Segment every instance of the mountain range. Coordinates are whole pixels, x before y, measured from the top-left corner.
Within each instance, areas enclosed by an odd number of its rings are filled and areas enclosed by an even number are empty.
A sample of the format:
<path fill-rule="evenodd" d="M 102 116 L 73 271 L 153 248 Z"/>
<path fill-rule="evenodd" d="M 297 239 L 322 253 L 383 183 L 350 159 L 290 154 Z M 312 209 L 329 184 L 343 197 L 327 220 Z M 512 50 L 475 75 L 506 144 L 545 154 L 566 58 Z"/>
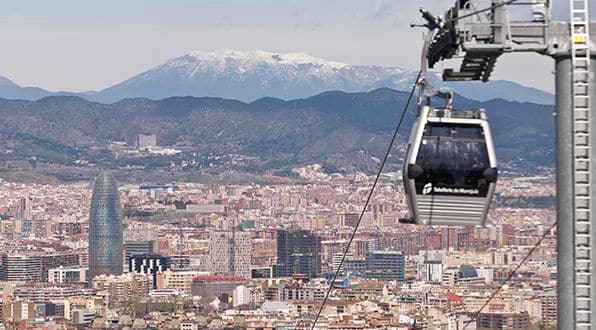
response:
<path fill-rule="evenodd" d="M 84 93 L 59 92 L 55 93 L 35 87 L 21 87 L 7 79 L 0 77 L 0 97 L 12 99 L 37 100 L 46 96 L 67 95 L 75 95 L 90 101 L 109 103 L 117 102 L 126 98 L 142 97 L 155 100 L 176 96 L 217 97 L 240 100 L 244 102 L 250 102 L 265 97 L 273 97 L 287 100 L 303 98 L 327 91 L 336 90 L 347 92 L 364 92 L 386 87 L 404 91 L 409 90 L 417 74 L 417 71 L 392 67 L 369 65 L 354 65 L 321 59 L 302 53 L 292 53 L 284 54 L 259 51 L 240 51 L 225 49 L 219 51 L 209 52 L 196 51 L 172 59 L 115 85 L 102 90 Z M 430 72 L 429 79 L 438 87 L 443 87 L 473 100 L 484 101 L 499 98 L 511 101 L 554 104 L 554 96 L 546 92 L 505 80 L 490 81 L 486 83 L 472 82 L 441 82 L 438 72 Z"/>
<path fill-rule="evenodd" d="M 291 168 L 319 162 L 327 171 L 364 171 L 372 174 L 378 167 L 378 159 L 382 157 L 408 95 L 408 93 L 382 88 L 363 93 L 327 92 L 306 98 L 289 101 L 268 97 L 250 103 L 222 98 L 173 97 L 157 101 L 141 98 L 126 99 L 112 104 L 91 102 L 75 96 L 53 96 L 34 101 L 0 99 L 0 175 L 22 173 L 23 166 L 29 166 L 39 173 L 64 179 L 81 179 L 71 175 L 80 169 L 102 167 L 128 171 L 133 168 L 142 168 L 145 180 L 151 171 L 162 174 L 175 168 L 180 169 L 178 174 L 228 170 L 252 173 L 288 174 Z M 502 168 L 517 170 L 553 165 L 554 135 L 553 106 L 509 101 L 501 99 L 479 102 L 456 95 L 456 101 L 460 108 L 486 107 L 491 124 L 498 158 Z M 181 154 L 169 156 L 126 157 L 118 154 L 109 146 L 118 140 L 133 145 L 137 134 L 155 134 L 160 145 L 183 150 Z M 415 105 L 411 105 L 398 141 L 390 159 L 388 170 L 398 170 L 405 151 L 405 144 L 414 117 Z M 185 163 L 194 165 L 184 170 L 180 164 Z"/>

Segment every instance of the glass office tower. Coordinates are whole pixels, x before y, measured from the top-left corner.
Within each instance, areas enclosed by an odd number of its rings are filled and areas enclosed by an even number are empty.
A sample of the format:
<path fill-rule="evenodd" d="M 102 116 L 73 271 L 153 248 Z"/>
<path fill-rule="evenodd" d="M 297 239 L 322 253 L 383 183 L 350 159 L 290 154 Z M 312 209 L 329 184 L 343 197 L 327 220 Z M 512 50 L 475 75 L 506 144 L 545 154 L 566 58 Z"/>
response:
<path fill-rule="evenodd" d="M 94 187 L 91 201 L 89 223 L 89 267 L 88 278 L 90 282 L 96 275 L 105 274 L 121 275 L 123 271 L 123 233 L 122 214 L 118 189 L 116 181 L 110 173 L 104 172 L 97 177 Z"/>

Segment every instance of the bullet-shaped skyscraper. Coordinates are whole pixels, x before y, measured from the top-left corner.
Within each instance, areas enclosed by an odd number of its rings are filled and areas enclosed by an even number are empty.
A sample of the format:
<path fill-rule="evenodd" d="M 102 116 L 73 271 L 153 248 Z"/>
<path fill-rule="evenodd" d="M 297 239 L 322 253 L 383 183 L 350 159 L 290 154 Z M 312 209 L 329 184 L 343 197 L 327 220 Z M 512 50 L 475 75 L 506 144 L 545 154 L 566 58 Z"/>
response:
<path fill-rule="evenodd" d="M 111 274 L 120 275 L 123 271 L 123 232 L 122 215 L 119 194 L 117 184 L 113 176 L 107 172 L 103 172 L 96 178 L 91 201 L 89 223 L 89 267 L 88 278 L 90 282 L 96 275 L 105 274 Z"/>

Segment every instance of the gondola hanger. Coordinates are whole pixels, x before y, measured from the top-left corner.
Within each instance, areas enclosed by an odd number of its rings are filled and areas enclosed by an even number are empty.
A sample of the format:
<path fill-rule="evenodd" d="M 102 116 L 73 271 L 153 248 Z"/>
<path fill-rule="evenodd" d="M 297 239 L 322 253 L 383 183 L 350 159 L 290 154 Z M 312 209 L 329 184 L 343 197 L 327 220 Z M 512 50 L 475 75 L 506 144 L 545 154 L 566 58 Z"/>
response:
<path fill-rule="evenodd" d="M 411 218 L 404 222 L 420 224 L 461 225 L 484 225 L 495 189 L 497 176 L 496 159 L 488 121 L 484 109 L 453 110 L 453 93 L 436 90 L 427 77 L 428 60 L 427 53 L 435 31 L 440 28 L 440 24 L 429 24 L 421 57 L 421 74 L 415 85 L 419 88 L 418 113 L 411 133 L 403 168 L 403 183 Z M 444 108 L 433 108 L 430 103 L 433 97 L 443 98 L 446 103 Z M 427 21 L 440 22 L 439 18 L 430 21 L 422 12 Z"/>

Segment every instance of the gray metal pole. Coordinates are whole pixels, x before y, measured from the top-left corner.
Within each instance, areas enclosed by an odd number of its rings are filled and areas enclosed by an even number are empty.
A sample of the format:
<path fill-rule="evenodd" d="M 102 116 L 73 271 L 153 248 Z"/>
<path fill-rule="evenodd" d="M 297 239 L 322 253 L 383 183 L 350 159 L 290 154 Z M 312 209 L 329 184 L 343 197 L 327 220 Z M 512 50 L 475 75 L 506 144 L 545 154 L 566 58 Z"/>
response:
<path fill-rule="evenodd" d="M 573 167 L 573 151 L 572 147 L 573 135 L 572 108 L 571 91 L 572 87 L 571 68 L 571 57 L 555 58 L 556 78 L 556 152 L 557 180 L 557 234 L 559 238 L 557 248 L 558 252 L 557 263 L 558 329 L 573 329 L 575 324 L 575 299 L 574 242 Z"/>
<path fill-rule="evenodd" d="M 591 204 L 592 208 L 591 221 L 591 226 L 592 230 L 590 239 L 592 248 L 590 254 L 592 269 L 594 269 L 596 262 L 596 252 L 594 248 L 596 244 L 596 217 L 594 210 L 596 206 L 596 161 L 592 158 L 591 165 L 591 178 L 592 199 Z M 589 102 L 590 108 L 590 117 L 591 127 L 596 131 L 596 115 L 593 110 L 596 109 L 596 55 L 593 51 L 590 61 L 589 92 L 590 98 Z M 596 277 L 593 272 L 590 279 L 591 289 L 591 299 L 589 309 L 590 307 L 592 327 L 596 327 Z M 591 139 L 591 154 L 593 158 L 596 153 L 596 134 L 592 134 Z"/>
<path fill-rule="evenodd" d="M 557 215 L 558 223 L 557 227 L 558 243 L 558 329 L 584 329 L 577 324 L 579 311 L 583 318 L 588 317 L 592 327 L 596 313 L 596 301 L 594 291 L 591 292 L 589 302 L 584 299 L 578 300 L 576 265 L 578 257 L 575 253 L 576 245 L 576 224 L 574 198 L 575 180 L 573 162 L 573 144 L 574 132 L 572 100 L 572 72 L 571 59 L 567 57 L 559 57 L 555 59 L 556 75 L 556 154 L 557 176 Z M 596 212 L 592 211 L 596 204 L 596 162 L 590 161 L 590 197 L 590 218 L 591 228 L 596 227 Z M 591 74 L 589 75 L 590 99 L 591 111 L 596 103 L 596 58 L 592 57 L 590 65 Z M 596 265 L 596 252 L 593 247 L 596 242 L 596 230 L 591 230 L 589 244 L 590 248 L 589 259 L 591 265 Z M 596 156 L 596 134 L 590 133 L 590 153 Z M 596 116 L 590 112 L 589 117 L 592 132 L 596 128 Z M 596 288 L 596 276 L 590 276 L 590 289 Z"/>

